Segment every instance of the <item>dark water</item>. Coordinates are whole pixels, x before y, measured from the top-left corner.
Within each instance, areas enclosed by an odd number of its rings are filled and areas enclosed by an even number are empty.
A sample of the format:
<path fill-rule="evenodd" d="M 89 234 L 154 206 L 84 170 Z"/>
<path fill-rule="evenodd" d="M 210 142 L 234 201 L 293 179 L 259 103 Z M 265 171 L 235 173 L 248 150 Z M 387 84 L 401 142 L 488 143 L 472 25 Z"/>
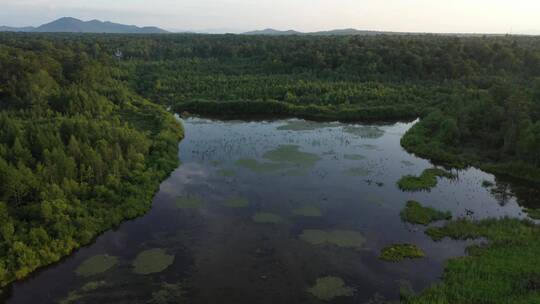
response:
<path fill-rule="evenodd" d="M 105 233 L 92 245 L 82 249 L 60 263 L 41 271 L 26 281 L 15 284 L 9 292 L 9 303 L 93 303 L 323 303 L 307 291 L 319 278 L 330 276 L 342 279 L 348 288 L 354 288 L 354 294 L 327 301 L 334 303 L 364 303 L 374 299 L 397 300 L 401 286 L 410 286 L 418 292 L 440 278 L 445 259 L 463 254 L 467 243 L 448 240 L 436 243 L 425 236 L 422 228 L 403 223 L 398 214 L 408 200 L 414 199 L 439 209 L 452 211 L 454 215 L 478 218 L 506 216 L 523 217 L 520 208 L 512 194 L 504 191 L 496 195 L 480 185 L 485 180 L 494 182 L 494 177 L 477 169 L 459 170 L 457 180 L 440 180 L 438 186 L 430 192 L 402 193 L 395 184 L 405 174 L 419 174 L 431 165 L 428 161 L 411 156 L 400 147 L 400 138 L 412 124 L 399 123 L 385 126 L 360 126 L 344 124 L 310 123 L 294 120 L 267 122 L 228 122 L 197 119 L 185 120 L 186 138 L 180 145 L 181 166 L 162 185 L 154 200 L 153 209 L 145 216 L 121 225 L 118 230 Z M 366 239 L 360 248 L 346 248 L 333 245 L 313 245 L 299 238 L 305 229 L 356 231 Z M 162 272 L 144 275 L 134 273 L 132 263 L 139 253 L 152 248 L 161 248 L 174 257 L 174 262 Z M 426 258 L 389 264 L 378 259 L 379 249 L 393 243 L 413 243 L 425 250 Z M 102 254 L 118 257 L 118 263 L 105 272 L 87 277 L 77 275 L 76 270 L 87 258 Z M 271 213 L 278 223 L 257 223 L 252 216 L 260 212 Z M 187 198 L 202 202 L 197 208 L 179 208 L 177 201 Z M 222 204 L 231 198 L 250 203 L 246 208 L 230 208 Z M 297 209 L 306 207 L 321 212 L 321 217 L 303 217 Z M 97 282 L 89 288 L 88 282 Z"/>

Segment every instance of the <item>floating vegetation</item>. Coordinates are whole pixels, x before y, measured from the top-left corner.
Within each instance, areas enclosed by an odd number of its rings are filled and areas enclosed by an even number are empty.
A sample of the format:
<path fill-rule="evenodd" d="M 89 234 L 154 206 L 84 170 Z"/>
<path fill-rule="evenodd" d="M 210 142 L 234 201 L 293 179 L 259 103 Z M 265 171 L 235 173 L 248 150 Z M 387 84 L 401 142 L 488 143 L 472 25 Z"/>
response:
<path fill-rule="evenodd" d="M 135 273 L 144 275 L 162 272 L 170 266 L 174 261 L 175 257 L 166 253 L 164 249 L 157 248 L 140 252 L 133 263 L 134 271 Z"/>
<path fill-rule="evenodd" d="M 159 290 L 153 293 L 152 294 L 152 298 L 146 303 L 151 304 L 159 304 L 180 303 L 185 303 L 185 295 L 186 293 L 183 284 L 173 284 L 163 283 Z"/>
<path fill-rule="evenodd" d="M 449 220 L 452 218 L 452 214 L 449 212 L 443 212 L 430 207 L 426 207 L 422 206 L 419 202 L 410 200 L 412 201 L 408 201 L 406 207 L 401 211 L 400 215 L 402 220 L 414 224 L 427 225 L 433 222 L 443 220 Z"/>
<path fill-rule="evenodd" d="M 321 217 L 322 215 L 322 213 L 320 209 L 316 207 L 312 206 L 307 206 L 299 208 L 293 210 L 292 212 L 294 215 L 308 217 Z"/>
<path fill-rule="evenodd" d="M 409 167 L 415 166 L 416 165 L 412 162 L 407 160 L 402 160 L 401 163 L 406 166 Z"/>
<path fill-rule="evenodd" d="M 216 167 L 220 167 L 218 166 L 222 165 L 223 162 L 219 160 L 214 160 L 212 161 L 211 162 L 212 166 Z"/>
<path fill-rule="evenodd" d="M 310 153 L 304 152 L 299 151 L 299 146 L 293 145 L 282 145 L 277 148 L 273 150 L 267 152 L 262 156 L 266 159 L 276 162 L 281 163 L 285 162 L 291 163 L 298 166 L 305 167 L 311 167 L 315 165 L 321 159 L 318 155 Z"/>
<path fill-rule="evenodd" d="M 237 174 L 236 173 L 234 170 L 230 169 L 222 169 L 217 172 L 218 174 L 219 175 L 225 177 L 233 177 Z"/>
<path fill-rule="evenodd" d="M 249 206 L 249 201 L 247 198 L 239 197 L 232 197 L 224 202 L 223 205 L 224 206 L 230 208 L 245 208 Z"/>
<path fill-rule="evenodd" d="M 368 150 L 377 150 L 380 148 L 376 145 L 370 144 L 363 144 L 359 146 L 361 147 Z"/>
<path fill-rule="evenodd" d="M 372 172 L 368 169 L 360 167 L 354 167 L 356 168 L 351 168 L 344 171 L 345 174 L 349 176 L 358 177 L 362 177 L 369 176 L 371 173 Z"/>
<path fill-rule="evenodd" d="M 75 291 L 70 292 L 67 297 L 63 299 L 58 302 L 60 304 L 64 304 L 79 303 L 81 299 L 88 295 L 89 293 L 107 285 L 107 281 L 96 281 L 94 282 L 89 282 L 84 285 L 79 289 Z"/>
<path fill-rule="evenodd" d="M 105 255 L 98 255 L 91 257 L 84 261 L 76 270 L 76 274 L 80 276 L 87 277 L 91 276 L 105 272 L 115 266 L 118 262 L 118 258 L 113 256 Z"/>
<path fill-rule="evenodd" d="M 380 254 L 379 259 L 390 262 L 399 262 L 405 259 L 421 258 L 425 256 L 424 252 L 416 246 L 411 244 L 395 244 L 382 249 Z"/>
<path fill-rule="evenodd" d="M 343 129 L 344 132 L 347 133 L 363 138 L 375 139 L 383 136 L 385 132 L 381 129 L 377 127 L 373 126 L 345 126 Z"/>
<path fill-rule="evenodd" d="M 419 176 L 407 175 L 401 178 L 397 183 L 399 188 L 404 191 L 428 191 L 435 187 L 438 184 L 437 177 L 452 178 L 457 178 L 454 174 L 445 170 L 437 168 L 431 168 L 423 171 L 423 173 Z"/>
<path fill-rule="evenodd" d="M 201 197 L 197 196 L 182 196 L 176 198 L 176 204 L 177 208 L 184 209 L 195 209 L 200 207 L 203 203 L 203 201 Z"/>
<path fill-rule="evenodd" d="M 297 121 L 288 121 L 286 125 L 280 126 L 276 129 L 278 130 L 297 131 L 309 131 L 335 126 L 329 123 L 312 122 L 312 121 L 299 120 Z"/>
<path fill-rule="evenodd" d="M 284 169 L 291 167 L 287 164 L 280 163 L 276 163 L 260 162 L 254 159 L 240 159 L 236 161 L 236 165 L 242 167 L 246 168 L 254 172 L 259 173 L 266 173 L 278 171 Z"/>
<path fill-rule="evenodd" d="M 337 230 L 327 231 L 312 229 L 307 229 L 302 232 L 300 239 L 311 244 L 316 245 L 323 245 L 327 244 L 345 248 L 353 248 L 358 249 L 362 247 L 366 241 L 365 237 L 360 233 L 355 231 L 341 230 Z"/>
<path fill-rule="evenodd" d="M 366 158 L 365 156 L 358 154 L 345 154 L 344 157 L 344 159 L 349 160 L 362 160 Z"/>
<path fill-rule="evenodd" d="M 333 299 L 337 297 L 350 296 L 354 295 L 354 289 L 346 286 L 344 280 L 340 278 L 328 276 L 317 279 L 316 284 L 312 287 L 307 289 L 307 293 L 308 292 L 317 298 L 321 300 L 328 301 Z"/>
<path fill-rule="evenodd" d="M 277 224 L 283 221 L 283 218 L 277 214 L 265 212 L 261 212 L 254 214 L 252 218 L 256 223 L 271 224 Z"/>
<path fill-rule="evenodd" d="M 525 208 L 524 210 L 531 219 L 540 220 L 540 209 L 533 209 Z"/>

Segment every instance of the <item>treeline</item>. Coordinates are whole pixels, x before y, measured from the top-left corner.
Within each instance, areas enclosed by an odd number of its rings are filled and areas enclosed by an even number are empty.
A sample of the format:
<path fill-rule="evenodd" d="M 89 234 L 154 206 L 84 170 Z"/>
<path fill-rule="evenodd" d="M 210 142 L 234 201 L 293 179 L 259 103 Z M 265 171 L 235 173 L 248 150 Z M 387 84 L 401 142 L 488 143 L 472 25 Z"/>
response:
<path fill-rule="evenodd" d="M 94 54 L 87 52 L 88 47 L 75 40 L 66 43 L 35 36 L 2 35 L 0 46 L 0 139 L 0 286 L 24 277 L 37 268 L 57 261 L 77 248 L 90 242 L 95 236 L 127 219 L 143 214 L 150 207 L 153 195 L 160 183 L 177 164 L 177 144 L 182 135 L 182 128 L 171 115 L 159 106 L 151 104 L 132 92 L 113 76 L 119 73 L 111 56 L 104 53 Z"/>

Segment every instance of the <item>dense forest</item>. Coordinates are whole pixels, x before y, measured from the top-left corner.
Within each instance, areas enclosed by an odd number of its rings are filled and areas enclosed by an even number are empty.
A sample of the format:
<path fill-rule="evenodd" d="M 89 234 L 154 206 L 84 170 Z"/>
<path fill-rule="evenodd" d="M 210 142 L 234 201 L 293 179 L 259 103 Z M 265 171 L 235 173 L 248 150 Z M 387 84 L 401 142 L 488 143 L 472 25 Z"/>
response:
<path fill-rule="evenodd" d="M 109 55 L 88 53 L 75 42 L 53 41 L 46 39 L 8 38 L 0 42 L 0 161 L 0 286 L 24 277 L 37 268 L 57 261 L 80 246 L 88 243 L 98 234 L 119 224 L 122 220 L 138 216 L 147 211 L 160 182 L 177 164 L 177 143 L 182 135 L 182 129 L 170 113 L 132 93 L 113 76 L 118 73 Z"/>
<path fill-rule="evenodd" d="M 180 113 L 186 112 L 233 117 L 242 116 L 296 116 L 318 120 L 377 121 L 421 119 L 401 140 L 407 150 L 445 165 L 457 167 L 475 165 L 492 172 L 540 183 L 540 38 L 508 36 L 465 37 L 424 35 L 325 37 L 276 37 L 219 35 L 142 35 L 0 34 L 0 236 L 0 286 L 22 277 L 39 267 L 57 261 L 101 232 L 145 212 L 159 183 L 177 164 L 177 142 L 182 136 L 182 129 L 165 107 Z"/>

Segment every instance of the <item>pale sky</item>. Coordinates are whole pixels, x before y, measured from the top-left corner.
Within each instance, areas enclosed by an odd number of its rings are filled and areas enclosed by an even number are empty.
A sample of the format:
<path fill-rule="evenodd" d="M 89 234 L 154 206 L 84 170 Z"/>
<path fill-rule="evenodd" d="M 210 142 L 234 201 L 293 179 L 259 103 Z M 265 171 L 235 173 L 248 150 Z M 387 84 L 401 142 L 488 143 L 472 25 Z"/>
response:
<path fill-rule="evenodd" d="M 85 0 L 0 0 L 0 25 L 17 26 L 37 26 L 63 16 L 68 16 L 86 20 L 95 19 L 142 26 L 153 25 L 171 30 L 188 30 L 203 31 L 212 30 L 236 32 L 268 28 L 274 28 L 282 30 L 291 29 L 303 31 L 312 31 L 342 28 L 355 28 L 363 30 L 405 31 L 410 32 L 511 33 L 529 33 L 540 34 L 540 0 L 364 0 Z"/>

